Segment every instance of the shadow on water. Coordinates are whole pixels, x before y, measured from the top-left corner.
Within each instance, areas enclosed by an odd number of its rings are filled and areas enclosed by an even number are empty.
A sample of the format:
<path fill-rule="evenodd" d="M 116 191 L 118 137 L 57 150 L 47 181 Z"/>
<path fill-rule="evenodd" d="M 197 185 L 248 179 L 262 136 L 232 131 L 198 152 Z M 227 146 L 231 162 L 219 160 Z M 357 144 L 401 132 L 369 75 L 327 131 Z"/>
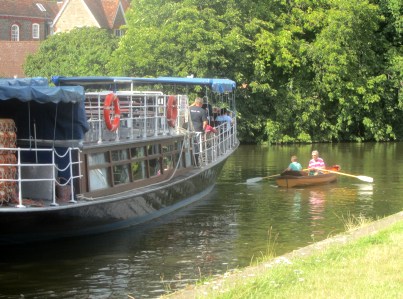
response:
<path fill-rule="evenodd" d="M 329 164 L 341 164 L 343 172 L 374 177 L 375 182 L 371 184 L 353 178 L 339 177 L 336 183 L 317 187 L 289 189 L 277 187 L 271 178 L 254 184 L 245 184 L 248 178 L 263 177 L 281 172 L 288 165 L 291 154 L 297 154 L 300 158 L 300 163 L 306 166 L 312 146 L 291 146 L 275 147 L 241 146 L 227 162 L 214 190 L 202 200 L 177 212 L 138 227 L 95 236 L 44 243 L 15 246 L 3 248 L 0 257 L 0 298 L 51 298 L 126 298 L 130 295 L 136 298 L 156 298 L 160 295 L 184 286 L 206 276 L 224 274 L 227 270 L 250 265 L 251 261 L 266 254 L 274 241 L 275 254 L 279 255 L 344 231 L 345 217 L 362 215 L 374 219 L 402 211 L 403 188 L 401 181 L 403 170 L 395 165 L 403 165 L 403 144 L 341 144 L 318 145 L 321 154 Z"/>

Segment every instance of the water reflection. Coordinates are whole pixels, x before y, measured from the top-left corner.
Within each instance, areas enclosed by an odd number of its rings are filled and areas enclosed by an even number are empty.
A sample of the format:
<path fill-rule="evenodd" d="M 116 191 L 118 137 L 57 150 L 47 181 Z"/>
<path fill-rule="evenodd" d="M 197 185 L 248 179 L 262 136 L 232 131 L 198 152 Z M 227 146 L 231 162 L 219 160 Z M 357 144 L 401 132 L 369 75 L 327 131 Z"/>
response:
<path fill-rule="evenodd" d="M 360 215 L 376 219 L 403 210 L 403 185 L 401 181 L 403 169 L 395 166 L 403 164 L 403 145 L 390 144 L 326 144 L 317 147 L 329 163 L 343 161 L 343 172 L 367 175 L 375 178 L 374 184 L 362 183 L 352 178 L 340 177 L 336 183 L 323 186 L 297 189 L 278 188 L 272 180 L 264 180 L 255 184 L 244 184 L 248 178 L 263 177 L 281 172 L 288 163 L 291 153 L 297 153 L 304 166 L 310 158 L 311 146 L 293 146 L 269 147 L 243 146 L 227 161 L 217 185 L 205 199 L 180 211 L 141 227 L 88 238 L 71 239 L 67 241 L 1 249 L 4 254 L 0 255 L 0 298 L 44 298 L 48 297 L 67 298 L 126 298 L 130 295 L 136 298 L 155 298 L 169 290 L 175 290 L 206 276 L 222 274 L 228 270 L 250 265 L 252 259 L 266 253 L 270 245 L 269 232 L 277 236 L 274 253 L 282 254 L 338 233 L 344 230 L 343 216 Z M 308 157 L 305 164 L 302 157 Z"/>
<path fill-rule="evenodd" d="M 322 235 L 326 232 L 322 226 L 320 221 L 324 219 L 325 203 L 325 194 L 323 191 L 319 190 L 310 190 L 309 193 L 309 210 L 311 222 L 312 234 L 315 235 Z"/>

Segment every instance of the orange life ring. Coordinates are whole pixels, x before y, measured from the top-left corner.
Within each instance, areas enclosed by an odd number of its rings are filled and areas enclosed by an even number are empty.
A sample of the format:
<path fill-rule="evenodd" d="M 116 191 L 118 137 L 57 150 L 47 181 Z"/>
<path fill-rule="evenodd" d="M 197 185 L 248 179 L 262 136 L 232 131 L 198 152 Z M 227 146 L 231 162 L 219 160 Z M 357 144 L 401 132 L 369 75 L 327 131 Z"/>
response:
<path fill-rule="evenodd" d="M 172 95 L 168 97 L 167 108 L 167 118 L 168 124 L 169 126 L 174 128 L 175 127 L 178 113 L 177 100 L 176 96 Z"/>
<path fill-rule="evenodd" d="M 104 103 L 104 119 L 107 129 L 113 132 L 117 130 L 119 126 L 120 122 L 120 111 L 119 100 L 118 98 L 115 94 L 111 93 L 106 96 Z M 111 106 L 113 103 L 114 117 L 112 121 L 110 117 L 111 115 Z"/>

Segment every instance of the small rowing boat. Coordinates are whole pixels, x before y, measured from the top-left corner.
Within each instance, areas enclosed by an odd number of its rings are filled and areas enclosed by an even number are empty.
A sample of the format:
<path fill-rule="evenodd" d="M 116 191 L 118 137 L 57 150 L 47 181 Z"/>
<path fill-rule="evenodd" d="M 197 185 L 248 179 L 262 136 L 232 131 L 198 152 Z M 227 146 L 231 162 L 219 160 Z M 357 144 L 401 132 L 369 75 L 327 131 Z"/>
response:
<path fill-rule="evenodd" d="M 322 185 L 334 182 L 337 180 L 337 173 L 334 173 L 340 169 L 334 166 L 330 168 L 333 172 L 326 172 L 320 173 L 316 175 L 309 175 L 309 172 L 305 171 L 287 171 L 283 172 L 280 176 L 276 178 L 276 182 L 278 186 L 290 188 L 295 187 L 302 187 L 318 185 Z"/>

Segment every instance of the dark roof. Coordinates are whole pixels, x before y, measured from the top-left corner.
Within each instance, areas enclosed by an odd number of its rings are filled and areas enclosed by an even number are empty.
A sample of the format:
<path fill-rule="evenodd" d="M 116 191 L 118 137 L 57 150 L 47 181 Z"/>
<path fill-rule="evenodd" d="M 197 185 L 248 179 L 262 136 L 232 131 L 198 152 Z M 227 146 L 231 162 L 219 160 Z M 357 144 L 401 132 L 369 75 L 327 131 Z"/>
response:
<path fill-rule="evenodd" d="M 102 28 L 111 28 L 109 29 L 119 28 L 121 24 L 116 24 L 116 20 L 120 13 L 120 9 L 119 4 L 121 3 L 123 10 L 122 14 L 126 11 L 129 6 L 128 1 L 124 0 L 83 0 L 89 8 L 96 19 Z"/>
<path fill-rule="evenodd" d="M 42 0 L 0 0 L 0 16 L 10 16 L 32 18 L 54 18 L 58 11 L 58 4 L 55 2 L 46 1 Z M 46 13 L 41 11 L 36 4 L 37 3 L 42 5 L 45 9 Z"/>

